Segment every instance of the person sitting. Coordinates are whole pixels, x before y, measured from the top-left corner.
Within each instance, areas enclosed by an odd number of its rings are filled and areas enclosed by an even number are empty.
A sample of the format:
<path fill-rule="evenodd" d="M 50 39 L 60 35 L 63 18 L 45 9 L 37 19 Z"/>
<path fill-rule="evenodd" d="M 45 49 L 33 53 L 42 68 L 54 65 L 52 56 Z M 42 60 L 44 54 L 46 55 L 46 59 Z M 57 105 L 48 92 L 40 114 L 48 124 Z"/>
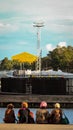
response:
<path fill-rule="evenodd" d="M 60 105 L 61 104 L 57 103 L 53 106 L 55 107 L 50 114 L 50 116 L 48 120 L 48 123 L 53 124 L 60 124 L 61 123 L 62 113 L 62 108 L 61 110 Z"/>
<path fill-rule="evenodd" d="M 5 112 L 5 116 L 3 120 L 5 123 L 15 123 L 16 117 L 15 119 L 15 114 L 13 109 L 14 107 L 14 105 L 10 103 L 10 104 L 7 105 L 7 108 Z"/>
<path fill-rule="evenodd" d="M 34 115 L 33 112 L 28 109 L 29 113 L 28 114 L 28 123 L 35 123 L 34 119 Z"/>
<path fill-rule="evenodd" d="M 36 111 L 36 123 L 41 124 L 47 124 L 48 123 L 49 111 L 47 109 L 47 103 L 44 101 L 43 100 L 40 104 L 40 108 Z"/>
<path fill-rule="evenodd" d="M 34 118 L 31 114 L 31 112 L 28 107 L 28 103 L 26 102 L 22 102 L 21 107 L 18 112 L 18 119 L 19 119 L 18 123 L 34 123 Z"/>

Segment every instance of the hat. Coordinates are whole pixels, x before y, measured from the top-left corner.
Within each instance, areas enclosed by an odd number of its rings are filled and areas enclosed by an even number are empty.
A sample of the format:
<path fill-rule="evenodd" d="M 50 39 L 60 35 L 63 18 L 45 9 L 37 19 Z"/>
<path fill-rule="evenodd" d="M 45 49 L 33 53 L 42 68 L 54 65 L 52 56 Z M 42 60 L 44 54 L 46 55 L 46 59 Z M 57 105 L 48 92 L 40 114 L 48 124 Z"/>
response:
<path fill-rule="evenodd" d="M 43 107 L 47 107 L 47 102 L 43 101 L 40 103 L 40 108 Z"/>
<path fill-rule="evenodd" d="M 28 108 L 28 103 L 26 102 L 22 102 L 22 107 L 27 108 Z"/>
<path fill-rule="evenodd" d="M 13 109 L 14 107 L 15 106 L 11 103 L 7 105 L 8 110 L 9 109 Z"/>
<path fill-rule="evenodd" d="M 55 106 L 55 108 L 60 108 L 60 104 L 58 103 L 56 103 Z"/>

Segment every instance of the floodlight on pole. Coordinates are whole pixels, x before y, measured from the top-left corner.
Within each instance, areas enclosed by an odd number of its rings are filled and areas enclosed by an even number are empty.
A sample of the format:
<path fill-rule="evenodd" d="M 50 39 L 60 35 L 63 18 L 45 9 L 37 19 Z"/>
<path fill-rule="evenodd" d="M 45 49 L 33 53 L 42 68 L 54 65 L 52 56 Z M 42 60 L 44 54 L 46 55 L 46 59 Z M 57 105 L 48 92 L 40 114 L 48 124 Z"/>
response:
<path fill-rule="evenodd" d="M 37 23 L 36 22 L 32 25 L 37 28 L 37 56 L 36 69 L 37 70 L 41 71 L 41 54 L 40 41 L 40 28 L 44 26 L 44 23 L 43 22 L 39 23 L 41 22 Z"/>

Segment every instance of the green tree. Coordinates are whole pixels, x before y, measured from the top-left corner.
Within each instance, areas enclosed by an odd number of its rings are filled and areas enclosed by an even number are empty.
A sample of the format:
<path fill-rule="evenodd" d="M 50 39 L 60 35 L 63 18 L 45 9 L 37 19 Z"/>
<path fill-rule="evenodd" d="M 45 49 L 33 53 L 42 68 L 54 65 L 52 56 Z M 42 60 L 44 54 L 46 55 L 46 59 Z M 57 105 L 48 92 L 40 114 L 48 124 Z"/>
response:
<path fill-rule="evenodd" d="M 25 62 L 24 65 L 24 69 L 31 69 L 31 64 L 27 62 Z"/>
<path fill-rule="evenodd" d="M 20 69 L 20 62 L 19 62 L 16 60 L 12 60 L 12 66 L 13 64 L 12 68 L 14 69 L 18 69 L 16 70 Z"/>
<path fill-rule="evenodd" d="M 49 52 L 48 56 L 50 57 L 51 65 L 56 71 L 58 68 L 59 68 L 65 71 L 69 71 L 71 61 L 73 60 L 73 47 L 70 46 L 66 47 L 59 47 L 58 45 L 58 47 L 54 49 L 54 50 Z"/>
<path fill-rule="evenodd" d="M 41 61 L 43 62 L 41 62 L 42 66 L 42 70 L 46 70 L 50 68 L 51 68 L 51 66 L 50 57 L 48 56 L 44 57 L 43 57 Z"/>
<path fill-rule="evenodd" d="M 2 60 L 1 65 L 1 70 L 11 70 L 13 65 L 12 64 L 11 60 L 7 60 L 9 59 L 6 57 Z"/>

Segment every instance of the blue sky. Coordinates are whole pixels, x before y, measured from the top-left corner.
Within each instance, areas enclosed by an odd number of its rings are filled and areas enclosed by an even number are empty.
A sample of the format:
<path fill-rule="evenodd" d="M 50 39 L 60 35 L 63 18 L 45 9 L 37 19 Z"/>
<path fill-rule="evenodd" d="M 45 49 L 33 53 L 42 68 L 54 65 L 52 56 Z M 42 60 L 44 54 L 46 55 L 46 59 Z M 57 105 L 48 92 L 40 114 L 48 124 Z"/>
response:
<path fill-rule="evenodd" d="M 40 39 L 41 37 L 40 46 L 40 47 L 42 51 L 42 57 L 46 56 L 48 52 L 49 51 L 54 49 L 57 45 L 64 46 L 73 45 L 73 0 L 0 0 L 0 60 L 4 59 L 4 57 L 8 57 L 10 60 L 11 56 L 24 52 L 28 52 L 32 54 L 37 55 L 37 28 L 33 27 L 33 23 L 36 22 L 44 22 L 44 27 L 41 28 L 41 34 Z"/>

